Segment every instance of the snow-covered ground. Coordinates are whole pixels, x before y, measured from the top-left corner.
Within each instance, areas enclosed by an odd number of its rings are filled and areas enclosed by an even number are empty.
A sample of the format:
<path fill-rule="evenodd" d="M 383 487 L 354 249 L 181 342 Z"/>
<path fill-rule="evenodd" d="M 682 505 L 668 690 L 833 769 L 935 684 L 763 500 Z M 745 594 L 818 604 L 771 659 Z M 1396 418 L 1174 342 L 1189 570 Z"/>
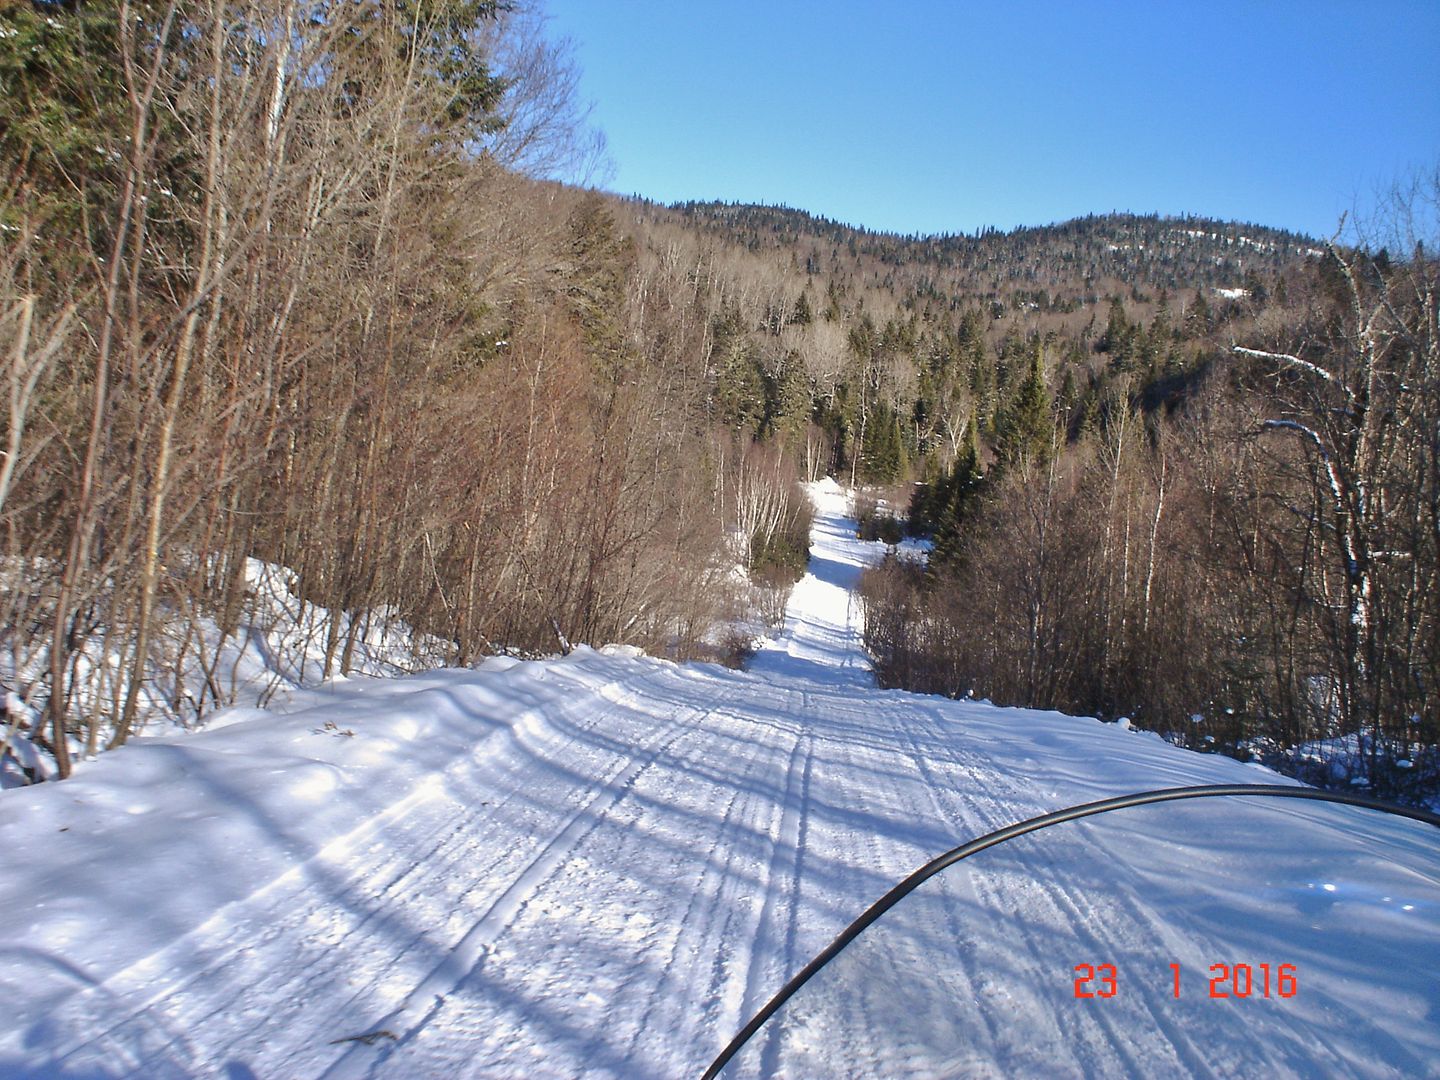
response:
<path fill-rule="evenodd" d="M 659 661 L 619 648 L 542 662 L 506 661 L 295 694 L 283 711 L 231 710 L 203 733 L 140 742 L 104 756 L 73 780 L 0 793 L 0 1077 L 674 1077 L 698 1075 L 749 1015 L 874 899 L 930 857 L 993 828 L 1066 805 L 1143 789 L 1193 783 L 1282 782 L 1273 774 L 1098 721 L 874 689 L 848 589 L 878 547 L 855 540 L 839 489 L 822 485 L 810 574 L 795 589 L 785 630 L 744 672 Z M 1352 808 L 1247 799 L 1128 810 L 1027 837 L 951 869 L 862 937 L 735 1061 L 734 1075 L 1440 1076 L 1440 831 Z M 1218 964 L 1230 965 L 1228 1000 L 1207 996 Z M 1290 965 L 1296 993 L 1281 996 L 1280 965 Z M 1077 964 L 1098 969 L 1077 989 Z M 1243 963 L 1251 992 L 1237 997 Z"/>
<path fill-rule="evenodd" d="M 250 557 L 243 568 L 247 599 L 234 632 L 224 635 L 212 617 L 171 610 L 160 618 L 148 654 L 147 673 L 138 694 L 137 732 L 151 736 L 177 734 L 199 726 L 215 727 L 214 709 L 226 705 L 286 706 L 292 693 L 327 682 L 327 669 L 338 676 L 343 643 L 353 636 L 349 670 L 361 675 L 393 677 L 437 666 L 453 654 L 453 645 L 433 636 L 417 633 L 393 612 L 382 608 L 354 617 L 302 600 L 294 572 Z M 130 661 L 104 633 L 94 633 L 81 645 L 73 659 L 73 713 L 87 717 L 111 715 L 125 695 Z M 58 773 L 53 758 L 30 741 L 24 728 L 42 721 L 36 706 L 11 690 L 0 713 L 0 790 L 50 778 Z M 22 658 L 7 650 L 0 654 L 0 684 L 40 691 L 47 683 L 49 654 L 42 648 Z M 69 746 L 77 770 L 85 771 L 96 758 L 84 732 L 71 729 Z M 109 742 L 110 731 L 94 731 L 94 750 Z M 0 577 L 17 569 L 0 561 Z"/>

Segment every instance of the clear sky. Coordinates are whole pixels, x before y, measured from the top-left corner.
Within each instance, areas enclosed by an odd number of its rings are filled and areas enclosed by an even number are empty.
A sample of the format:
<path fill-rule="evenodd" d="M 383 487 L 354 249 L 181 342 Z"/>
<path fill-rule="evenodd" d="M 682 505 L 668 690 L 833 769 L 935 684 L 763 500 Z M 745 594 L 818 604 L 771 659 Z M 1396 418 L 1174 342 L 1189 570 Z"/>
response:
<path fill-rule="evenodd" d="M 606 133 L 614 171 L 607 188 L 664 202 L 694 199 L 782 203 L 869 228 L 906 233 L 968 232 L 985 225 L 1008 228 L 1112 210 L 1195 214 L 1250 221 L 1329 237 L 1343 212 L 1372 206 L 1376 193 L 1404 178 L 1440 167 L 1440 0 L 1052 0 L 546 0 L 552 34 L 572 38 L 595 123 Z"/>

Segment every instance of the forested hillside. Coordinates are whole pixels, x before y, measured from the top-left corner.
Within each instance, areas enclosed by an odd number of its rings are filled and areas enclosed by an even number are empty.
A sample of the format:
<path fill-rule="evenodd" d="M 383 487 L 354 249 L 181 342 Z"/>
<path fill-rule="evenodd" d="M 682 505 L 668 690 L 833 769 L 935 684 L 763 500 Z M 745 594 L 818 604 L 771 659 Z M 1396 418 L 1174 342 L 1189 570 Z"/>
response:
<path fill-rule="evenodd" d="M 723 420 L 762 436 L 791 438 L 813 421 L 827 461 L 853 480 L 884 482 L 922 473 L 959 453 L 971 416 L 990 437 L 1003 406 L 1018 392 L 1038 350 L 1068 426 L 1092 426 L 1120 376 L 1153 407 L 1177 403 L 1208 363 L 1259 322 L 1280 320 L 1288 292 L 1319 261 L 1323 243 L 1269 229 L 1195 219 L 1109 215 L 1050 226 L 968 236 L 911 238 L 872 233 L 781 207 L 690 203 L 671 209 L 631 200 L 629 211 L 653 258 L 691 274 L 696 289 L 710 294 L 709 376 L 714 407 Z"/>
<path fill-rule="evenodd" d="M 487 0 L 441 0 L 420 4 L 133 0 L 101 5 L 22 0 L 0 6 L 0 331 L 8 364 L 0 511 L 5 546 L 1 605 L 10 724 L 68 770 L 71 753 L 121 744 L 148 715 L 190 721 L 234 696 L 233 672 L 219 661 L 225 641 L 258 633 L 249 559 L 287 568 L 291 591 L 325 616 L 283 650 L 323 652 L 323 675 L 350 672 L 359 640 L 378 626 L 413 634 L 414 665 L 468 662 L 488 651 L 567 648 L 570 642 L 632 641 L 682 657 L 712 647 L 717 621 L 732 617 L 736 489 L 756 506 L 745 523 L 770 548 L 799 515 L 772 462 L 705 419 L 704 388 L 691 374 L 689 326 L 707 324 L 684 289 L 648 286 L 640 248 L 607 200 L 544 179 L 588 149 L 567 54 L 547 41 L 531 13 Z M 197 672 L 198 694 L 177 672 Z"/>
<path fill-rule="evenodd" d="M 284 570 L 297 598 L 323 615 L 288 649 L 319 651 L 324 675 L 349 672 L 375 626 L 409 635 L 416 667 L 492 654 L 628 641 L 677 658 L 743 652 L 730 628 L 760 605 L 767 620 L 803 564 L 808 523 L 794 481 L 824 474 L 878 489 L 936 549 L 928 572 L 891 565 L 868 582 L 871 644 L 886 680 L 925 689 L 1136 720 L 1186 742 L 1310 770 L 1317 740 L 1351 737 L 1352 761 L 1314 777 L 1404 793 L 1433 781 L 1440 730 L 1440 463 L 1435 261 L 1400 203 L 1369 246 L 1345 247 L 1256 225 L 1122 213 L 977 235 L 900 238 L 780 207 L 694 203 L 668 207 L 562 185 L 591 150 L 569 56 L 526 6 L 471 0 L 405 4 L 214 0 L 0 2 L 0 338 L 7 361 L 0 492 L 0 606 L 9 725 L 68 769 L 71 752 L 120 744 L 152 715 L 191 722 L 236 694 L 217 643 L 254 633 L 253 559 Z"/>
<path fill-rule="evenodd" d="M 1397 196 L 1364 245 L 1340 245 L 1253 226 L 1194 219 L 1114 215 L 975 237 L 909 238 L 870 233 L 782 207 L 628 204 L 649 261 L 709 299 L 703 396 L 715 421 L 783 448 L 812 474 L 828 470 L 889 500 L 896 520 L 877 514 L 866 527 L 896 537 L 903 527 L 935 541 L 928 571 L 895 562 L 866 581 L 870 641 L 883 679 L 894 685 L 1129 720 L 1192 747 L 1258 760 L 1321 784 L 1365 785 L 1402 800 L 1433 797 L 1440 772 L 1440 443 L 1440 367 L 1436 323 L 1437 271 L 1423 223 L 1435 184 Z"/>
<path fill-rule="evenodd" d="M 972 235 L 904 236 L 872 232 L 785 207 L 690 202 L 674 208 L 687 223 L 755 251 L 769 250 L 802 255 L 808 273 L 830 272 L 877 285 L 900 296 L 912 292 L 919 301 L 935 299 L 952 307 L 980 300 L 1021 308 L 1065 312 L 1095 302 L 1109 290 L 1198 288 L 1229 289 L 1277 273 L 1299 260 L 1322 254 L 1314 239 L 1261 225 L 1224 222 L 1190 216 L 1166 217 L 1116 213 L 1003 232 L 990 227 Z"/>

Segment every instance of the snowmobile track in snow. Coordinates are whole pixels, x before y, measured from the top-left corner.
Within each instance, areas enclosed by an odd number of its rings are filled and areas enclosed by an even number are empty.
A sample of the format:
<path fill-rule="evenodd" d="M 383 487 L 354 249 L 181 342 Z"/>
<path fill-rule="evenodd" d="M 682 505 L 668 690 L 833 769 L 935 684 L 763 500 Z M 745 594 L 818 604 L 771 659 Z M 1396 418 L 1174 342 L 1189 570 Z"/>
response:
<path fill-rule="evenodd" d="M 998 827 L 1071 804 L 1164 785 L 1274 781 L 1228 759 L 1184 753 L 1146 735 L 1089 720 L 874 689 L 849 588 L 880 547 L 857 541 L 840 492 L 820 486 L 811 573 L 794 590 L 786 626 L 744 672 L 665 663 L 623 650 L 339 685 L 316 693 L 300 712 L 257 715 L 212 732 L 124 748 L 69 781 L 0 797 L 0 839 L 13 851 L 48 849 L 0 887 L 17 939 L 0 954 L 0 1076 L 39 1077 L 673 1077 L 698 1075 L 747 1018 L 873 901 L 936 854 Z M 1238 808 L 1220 838 L 1204 815 L 1072 824 L 980 856 L 935 879 L 858 939 L 784 1023 L 761 1033 L 734 1075 L 934 1074 L 925 1039 L 937 1030 L 964 1030 L 959 1072 L 971 1075 L 1284 1075 L 1439 1076 L 1440 856 L 1425 828 L 1363 823 L 1318 829 L 1311 814 Z M 1162 992 L 1173 960 L 1198 983 L 1207 962 L 1300 963 L 1305 995 L 1293 1002 L 1169 1003 Z M 1073 964 L 1117 963 L 1127 993 L 1108 1003 L 1075 1000 Z M 1383 972 L 1378 989 L 1342 981 L 1367 968 Z M 1348 945 L 1342 931 L 1358 925 L 1376 932 Z M 844 1069 L 815 1055 L 840 1046 Z"/>

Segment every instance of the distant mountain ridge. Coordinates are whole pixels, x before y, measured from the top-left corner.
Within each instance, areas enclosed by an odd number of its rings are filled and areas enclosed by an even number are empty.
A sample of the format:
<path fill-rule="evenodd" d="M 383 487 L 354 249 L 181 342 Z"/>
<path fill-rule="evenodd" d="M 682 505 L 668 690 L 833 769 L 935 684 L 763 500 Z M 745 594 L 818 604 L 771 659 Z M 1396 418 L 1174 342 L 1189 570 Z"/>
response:
<path fill-rule="evenodd" d="M 666 207 L 650 204 L 653 216 L 673 215 L 688 226 L 756 252 L 798 249 L 804 253 L 808 273 L 842 273 L 871 262 L 902 272 L 899 277 L 921 295 L 939 290 L 951 301 L 989 300 L 1049 307 L 1094 304 L 1104 294 L 1140 287 L 1150 290 L 1231 289 L 1242 287 L 1248 274 L 1272 277 L 1323 252 L 1322 240 L 1270 226 L 1189 215 L 1093 214 L 1053 224 L 931 236 L 903 235 L 849 225 L 806 211 L 778 205 L 692 201 Z"/>
<path fill-rule="evenodd" d="M 852 236 L 868 238 L 878 248 L 899 243 L 916 249 L 948 251 L 979 249 L 1000 240 L 1040 243 L 1051 241 L 1101 241 L 1119 244 L 1142 239 L 1154 242 L 1175 239 L 1177 233 L 1186 240 L 1213 240 L 1222 246 L 1239 245 L 1303 254 L 1320 250 L 1321 241 L 1303 234 L 1256 223 L 1231 221 L 1190 214 L 1170 215 L 1121 212 L 1093 213 L 1055 223 L 1019 226 L 1008 230 L 987 226 L 970 233 L 905 234 L 849 224 L 801 209 L 778 204 L 691 200 L 672 204 L 668 207 L 695 221 L 737 233 L 758 236 L 767 233 L 780 237 L 783 244 L 806 237 L 848 241 Z"/>

